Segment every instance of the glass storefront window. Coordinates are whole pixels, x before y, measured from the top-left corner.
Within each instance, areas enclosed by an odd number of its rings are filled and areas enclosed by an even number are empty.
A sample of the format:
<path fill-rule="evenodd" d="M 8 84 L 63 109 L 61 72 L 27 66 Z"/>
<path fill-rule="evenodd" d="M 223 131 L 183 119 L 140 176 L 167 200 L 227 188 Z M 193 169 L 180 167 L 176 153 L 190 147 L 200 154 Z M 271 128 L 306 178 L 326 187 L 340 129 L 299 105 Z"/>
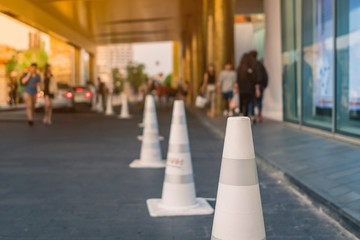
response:
<path fill-rule="evenodd" d="M 337 18 L 336 25 L 337 29 L 336 44 L 336 72 L 337 82 L 336 129 L 341 132 L 356 135 L 360 135 L 360 23 L 359 19 L 360 15 L 360 0 L 338 0 L 337 3 L 336 14 Z"/>
<path fill-rule="evenodd" d="M 303 52 L 302 67 L 302 122 L 307 125 L 314 126 L 326 129 L 331 129 L 332 125 L 332 110 L 334 106 L 333 97 L 333 77 L 334 73 L 333 58 L 334 45 L 333 42 L 333 0 L 303 0 L 302 17 L 302 24 L 303 28 L 302 35 L 302 48 Z"/>
<path fill-rule="evenodd" d="M 297 58 L 295 18 L 295 2 L 292 0 L 282 0 L 281 3 L 282 30 L 282 67 L 283 71 L 282 75 L 283 93 L 283 108 L 284 120 L 294 122 L 298 122 L 299 120 L 298 116 L 297 97 Z"/>

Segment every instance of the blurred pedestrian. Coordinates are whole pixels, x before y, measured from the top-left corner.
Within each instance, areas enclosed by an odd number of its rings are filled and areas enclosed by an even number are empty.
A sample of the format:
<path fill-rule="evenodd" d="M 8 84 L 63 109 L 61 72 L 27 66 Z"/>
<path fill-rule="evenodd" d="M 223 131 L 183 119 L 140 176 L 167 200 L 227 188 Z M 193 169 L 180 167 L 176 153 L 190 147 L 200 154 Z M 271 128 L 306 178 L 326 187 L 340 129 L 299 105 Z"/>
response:
<path fill-rule="evenodd" d="M 98 88 L 97 92 L 99 97 L 100 98 L 102 99 L 103 109 L 106 109 L 106 103 L 107 89 L 105 85 L 102 81 L 100 77 L 98 77 Z"/>
<path fill-rule="evenodd" d="M 233 97 L 230 103 L 230 109 L 229 116 L 231 116 L 238 115 L 240 112 L 240 101 L 239 90 L 238 83 L 235 83 L 234 86 L 233 93 Z"/>
<path fill-rule="evenodd" d="M 10 76 L 9 89 L 9 104 L 12 105 L 16 105 L 17 103 L 16 99 L 17 97 L 18 86 L 16 77 Z"/>
<path fill-rule="evenodd" d="M 227 63 L 225 64 L 225 68 L 224 70 L 220 72 L 218 84 L 218 90 L 221 91 L 223 100 L 224 108 L 224 116 L 228 116 L 230 107 L 230 103 L 233 97 L 233 88 L 236 81 L 236 72 L 232 70 L 232 65 L 231 63 Z"/>
<path fill-rule="evenodd" d="M 255 60 L 255 71 L 256 79 L 255 92 L 255 96 L 253 105 L 252 110 L 252 115 L 254 115 L 255 117 L 254 106 L 258 106 L 258 118 L 259 122 L 262 122 L 262 105 L 263 95 L 264 91 L 268 84 L 268 75 L 266 70 L 264 66 L 261 62 L 257 60 L 257 51 L 253 51 L 249 53 L 253 59 L 254 62 Z"/>
<path fill-rule="evenodd" d="M 42 83 L 42 88 L 44 92 L 45 104 L 45 109 L 43 121 L 44 124 L 52 124 L 52 109 L 53 101 L 54 97 L 58 94 L 58 88 L 56 80 L 53 75 L 51 69 L 51 65 L 46 63 L 44 75 Z"/>
<path fill-rule="evenodd" d="M 245 116 L 249 116 L 249 110 L 250 104 L 255 95 L 256 76 L 255 73 L 255 66 L 250 55 L 248 54 L 244 54 L 240 62 L 240 64 L 238 68 L 238 75 L 237 81 L 239 86 L 240 98 L 240 110 L 241 114 Z M 252 115 L 250 120 L 254 121 L 254 117 Z"/>
<path fill-rule="evenodd" d="M 37 72 L 37 65 L 36 63 L 32 63 L 27 73 L 24 74 L 21 80 L 21 84 L 25 86 L 24 89 L 24 98 L 26 105 L 28 122 L 29 126 L 33 126 L 34 122 L 33 121 L 33 117 L 36 99 L 37 89 L 38 89 L 40 85 L 41 79 L 40 75 Z"/>
<path fill-rule="evenodd" d="M 206 93 L 206 98 L 209 103 L 210 101 L 210 109 L 208 112 L 208 116 L 213 117 L 215 116 L 215 112 L 216 94 L 216 87 L 217 83 L 216 82 L 216 78 L 215 69 L 213 64 L 209 64 L 207 71 L 204 75 L 204 78 L 203 83 L 201 88 L 203 93 Z"/>

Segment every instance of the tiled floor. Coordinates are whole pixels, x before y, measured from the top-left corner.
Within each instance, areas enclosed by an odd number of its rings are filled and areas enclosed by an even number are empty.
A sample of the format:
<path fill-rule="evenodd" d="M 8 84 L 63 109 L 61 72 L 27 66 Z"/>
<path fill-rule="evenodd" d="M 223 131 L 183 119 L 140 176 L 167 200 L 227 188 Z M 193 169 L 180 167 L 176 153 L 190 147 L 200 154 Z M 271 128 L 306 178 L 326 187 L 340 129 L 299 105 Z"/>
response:
<path fill-rule="evenodd" d="M 303 131 L 283 122 L 279 122 L 268 120 L 263 121 L 252 126 L 256 155 L 275 166 L 290 177 L 295 182 L 308 193 L 318 199 L 319 197 L 324 204 L 331 206 L 331 209 L 344 216 L 344 220 L 355 228 L 360 229 L 360 140 L 358 145 L 350 144 L 311 133 Z M 192 110 L 201 119 L 208 122 L 219 129 L 224 129 L 226 124 L 226 119 L 222 117 L 218 117 L 210 120 L 200 111 Z"/>
<path fill-rule="evenodd" d="M 75 114 L 55 113 L 53 126 L 45 126 L 38 121 L 32 129 L 27 126 L 24 112 L 0 113 L 0 240 L 85 240 L 110 239 L 133 240 L 139 239 L 150 240 L 167 240 L 172 239 L 191 240 L 210 239 L 213 215 L 203 216 L 154 218 L 149 216 L 145 203 L 148 198 L 160 197 L 165 169 L 129 169 L 128 164 L 139 156 L 140 143 L 135 137 L 142 132 L 137 126 L 141 119 L 140 111 L 131 109 L 135 119 L 121 121 L 115 116 L 111 117 L 85 112 Z M 279 173 L 260 165 L 258 170 L 260 182 L 265 223 L 268 240 L 311 239 L 321 240 L 338 239 L 355 239 L 330 219 L 293 191 Z M 212 132 L 205 122 L 199 121 L 194 115 L 188 114 L 188 122 L 197 196 L 215 199 L 224 138 Z M 164 157 L 166 152 L 171 112 L 167 110 L 158 110 L 160 133 L 166 138 L 162 143 Z M 263 142 L 264 148 L 269 150 L 271 144 Z M 286 151 L 278 148 L 274 156 Z M 335 189 L 335 193 L 341 193 L 343 189 Z M 277 141 L 285 141 L 278 137 Z M 209 202 L 214 206 L 215 202 Z"/>

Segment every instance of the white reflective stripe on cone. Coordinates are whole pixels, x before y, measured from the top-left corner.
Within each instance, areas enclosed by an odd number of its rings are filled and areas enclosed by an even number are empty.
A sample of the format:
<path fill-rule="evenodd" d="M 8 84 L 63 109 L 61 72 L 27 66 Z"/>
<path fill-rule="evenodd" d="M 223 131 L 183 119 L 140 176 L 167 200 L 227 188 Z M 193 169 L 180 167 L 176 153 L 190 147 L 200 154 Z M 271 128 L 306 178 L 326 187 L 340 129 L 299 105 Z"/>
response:
<path fill-rule="evenodd" d="M 173 116 L 172 118 L 172 122 L 170 123 L 175 124 L 185 125 L 186 124 L 186 120 L 185 116 Z"/>
<path fill-rule="evenodd" d="M 219 182 L 225 184 L 239 186 L 246 186 L 258 184 L 258 178 L 256 164 L 255 159 L 236 159 L 222 158 L 221 171 Z"/>
<path fill-rule="evenodd" d="M 169 144 L 169 148 L 168 151 L 172 153 L 185 153 L 190 152 L 190 149 L 189 144 L 171 144 L 170 146 Z"/>
<path fill-rule="evenodd" d="M 164 180 L 164 182 L 174 184 L 185 184 L 192 183 L 194 182 L 193 175 L 194 174 L 182 175 L 176 175 L 166 174 Z"/>
<path fill-rule="evenodd" d="M 141 147 L 145 149 L 149 149 L 158 148 L 160 145 L 160 143 L 156 141 L 154 142 L 144 142 L 146 141 L 143 142 Z"/>

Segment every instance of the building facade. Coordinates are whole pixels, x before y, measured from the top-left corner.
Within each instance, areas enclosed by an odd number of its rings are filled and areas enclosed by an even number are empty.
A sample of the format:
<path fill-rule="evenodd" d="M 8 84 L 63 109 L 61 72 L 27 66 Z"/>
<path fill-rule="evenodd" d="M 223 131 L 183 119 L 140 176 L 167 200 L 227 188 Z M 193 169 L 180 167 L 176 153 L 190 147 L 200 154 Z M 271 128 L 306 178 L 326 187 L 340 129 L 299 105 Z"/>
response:
<path fill-rule="evenodd" d="M 125 70 L 128 64 L 133 61 L 133 48 L 132 44 L 113 44 L 109 45 L 104 45 L 98 46 L 96 50 L 97 56 L 97 64 L 98 70 L 100 74 L 106 72 L 107 72 L 114 68 Z"/>
<path fill-rule="evenodd" d="M 265 101 L 269 100 L 267 104 L 269 116 L 301 125 L 322 129 L 329 132 L 358 137 L 360 136 L 360 20 L 360 1 L 356 0 L 287 0 L 273 1 L 265 0 L 265 13 L 267 18 L 266 55 L 265 63 L 268 68 L 271 82 L 265 97 Z M 274 94 L 278 96 L 283 98 L 278 100 Z M 281 60 L 280 67 L 276 62 Z M 280 13 L 278 18 L 276 12 Z"/>

